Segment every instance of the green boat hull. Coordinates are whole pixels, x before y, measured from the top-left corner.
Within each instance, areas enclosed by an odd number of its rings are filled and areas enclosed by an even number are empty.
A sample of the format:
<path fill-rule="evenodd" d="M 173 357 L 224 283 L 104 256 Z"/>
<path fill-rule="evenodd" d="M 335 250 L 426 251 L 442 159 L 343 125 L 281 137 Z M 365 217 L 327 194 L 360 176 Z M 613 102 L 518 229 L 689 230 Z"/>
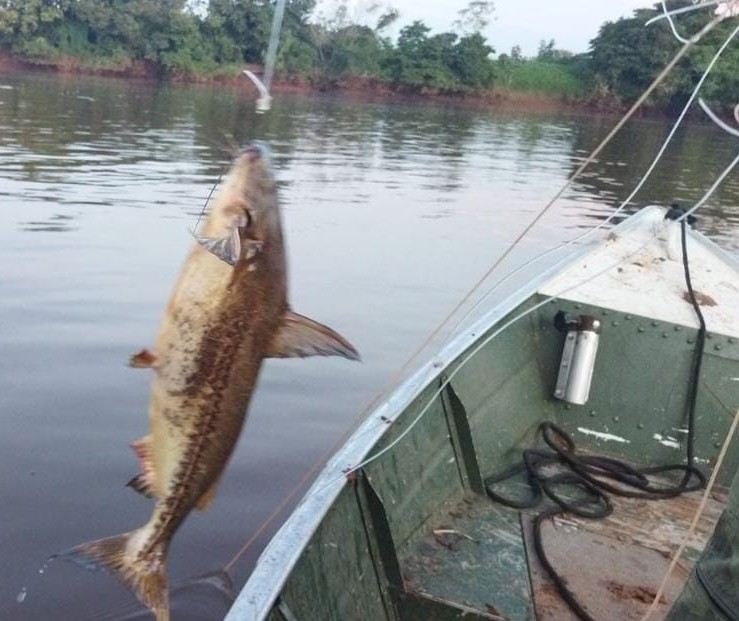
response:
<path fill-rule="evenodd" d="M 550 300 L 551 291 L 540 283 L 557 278 L 557 271 L 576 270 L 594 251 L 590 247 L 500 304 L 407 381 L 376 410 L 329 465 L 267 549 L 226 620 L 269 619 L 273 621 L 510 619 L 515 620 L 575 620 L 537 560 L 531 537 L 532 513 L 499 506 L 486 497 L 483 480 L 520 462 L 522 450 L 537 444 L 537 430 L 543 421 L 553 422 L 572 436 L 581 452 L 612 455 L 644 467 L 684 461 L 685 415 L 698 329 L 676 315 L 682 307 L 643 314 L 639 301 L 606 305 L 567 293 Z M 648 608 L 700 502 L 700 491 L 666 501 L 618 500 L 613 516 L 600 522 L 560 518 L 546 524 L 542 535 L 562 576 L 596 619 L 638 618 Z M 739 482 L 727 497 L 739 467 L 739 436 L 732 441 L 717 477 L 715 493 L 652 619 L 739 619 Z M 696 407 L 695 464 L 710 474 L 739 404 L 739 340 L 719 308 L 706 308 L 708 327 Z M 567 403 L 552 397 L 562 354 L 563 336 L 553 325 L 558 311 L 599 318 L 602 328 L 589 399 L 584 406 Z M 724 305 L 739 281 L 739 267 L 710 243 L 694 234 L 695 244 L 727 273 L 714 282 L 695 281 Z M 626 237 L 655 213 L 637 216 L 614 231 Z M 341 471 L 382 452 L 348 478 Z M 521 493 L 520 484 L 509 484 L 511 494 Z M 729 294 L 719 290 L 727 276 Z M 718 611 L 724 604 L 734 617 Z M 711 538 L 718 516 L 722 521 Z"/>

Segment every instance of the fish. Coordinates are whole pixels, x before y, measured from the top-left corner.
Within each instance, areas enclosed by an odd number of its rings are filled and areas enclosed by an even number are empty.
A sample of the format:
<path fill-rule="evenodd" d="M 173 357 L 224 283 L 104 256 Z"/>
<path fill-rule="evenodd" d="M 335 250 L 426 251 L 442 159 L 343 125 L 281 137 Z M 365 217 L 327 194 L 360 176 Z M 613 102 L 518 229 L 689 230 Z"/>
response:
<path fill-rule="evenodd" d="M 103 569 L 114 575 L 152 611 L 158 621 L 170 620 L 167 575 L 168 546 L 176 532 L 193 508 L 204 510 L 213 502 L 217 487 L 239 437 L 264 358 L 336 356 L 359 361 L 359 353 L 343 336 L 326 326 L 293 311 L 288 301 L 286 258 L 276 186 L 268 146 L 254 142 L 237 153 L 224 182 L 186 260 L 165 311 L 153 350 L 144 349 L 131 357 L 129 366 L 154 370 L 149 408 L 150 433 L 131 444 L 140 462 L 140 472 L 127 485 L 156 501 L 149 522 L 131 532 L 84 543 L 58 555 L 92 570 Z"/>

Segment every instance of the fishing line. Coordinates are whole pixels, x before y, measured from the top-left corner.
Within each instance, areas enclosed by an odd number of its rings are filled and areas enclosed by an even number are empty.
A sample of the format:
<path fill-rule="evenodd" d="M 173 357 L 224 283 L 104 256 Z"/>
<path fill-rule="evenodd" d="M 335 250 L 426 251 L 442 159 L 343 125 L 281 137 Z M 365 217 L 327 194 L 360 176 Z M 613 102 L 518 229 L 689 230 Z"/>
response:
<path fill-rule="evenodd" d="M 709 118 L 719 127 L 731 135 L 739 137 L 739 130 L 736 129 L 727 124 L 714 113 L 702 98 L 698 98 L 698 103 Z M 735 109 L 735 116 L 737 116 L 737 110 L 739 110 L 739 105 Z"/>
<path fill-rule="evenodd" d="M 666 5 L 666 0 L 661 0 L 661 4 L 663 12 L 663 17 L 666 18 L 672 31 L 673 36 L 681 43 L 687 43 L 689 39 L 686 39 L 680 35 L 670 13 L 668 11 Z M 650 25 L 648 21 L 645 25 L 646 26 Z"/>
<path fill-rule="evenodd" d="M 612 139 L 693 45 L 715 27 L 723 19 L 715 18 L 677 52 L 673 58 L 610 132 L 571 176 L 563 186 L 545 206 L 539 214 L 514 241 L 507 251 L 497 259 L 462 299 L 442 320 L 431 332 L 377 394 L 361 411 L 338 441 L 309 470 L 291 490 L 285 498 L 260 526 L 225 567 L 231 569 L 272 522 L 277 518 L 310 478 L 324 465 L 341 445 L 354 433 L 370 411 L 381 401 L 405 374 L 412 364 L 455 315 L 470 299 L 519 242 L 523 239 L 541 218 L 575 181 Z M 628 199 L 608 219 L 583 235 L 559 247 L 541 254 L 505 277 L 494 286 L 496 287 L 529 264 L 559 249 L 570 245 L 601 228 L 615 217 L 627 205 Z M 711 62 L 700 83 L 704 81 L 708 73 L 730 41 L 739 31 L 739 26 L 729 37 Z M 501 330 L 506 328 L 516 320 L 524 317 L 545 304 L 541 303 L 505 325 Z M 678 128 L 674 126 L 658 157 L 663 153 Z M 680 117 L 680 123 L 687 112 L 687 105 Z M 310 493 L 317 494 L 329 484 Z M 657 165 L 654 161 L 649 173 Z M 557 298 L 553 296 L 544 302 Z M 500 333 L 496 332 L 489 340 Z M 354 470 L 364 466 L 360 464 Z M 420 415 L 414 424 L 420 420 Z M 587 281 L 576 286 L 584 285 Z M 428 409 L 430 402 L 424 410 Z"/>
<path fill-rule="evenodd" d="M 398 437 L 385 447 L 376 453 L 368 457 L 359 463 L 342 471 L 342 476 L 328 482 L 316 490 L 316 494 L 342 480 L 380 458 L 398 445 L 418 423 L 454 378 L 465 366 L 471 360 L 486 346 L 495 338 L 516 322 L 549 303 L 597 278 L 620 265 L 627 259 L 639 253 L 656 238 L 656 231 L 638 248 L 622 257 L 615 263 L 596 273 L 586 279 L 567 287 L 556 294 L 548 297 L 509 320 L 478 344 L 441 383 L 439 387 L 433 394 L 419 413 L 409 424 Z"/>
<path fill-rule="evenodd" d="M 264 78 L 263 82 L 268 92 L 271 88 L 272 81 L 276 59 L 277 50 L 281 28 L 285 10 L 286 0 L 277 0 L 273 17 L 272 29 L 267 52 L 265 65 Z"/>
<path fill-rule="evenodd" d="M 724 0 L 712 0 L 691 6 L 666 11 L 662 14 L 648 20 L 644 26 L 648 26 L 656 22 L 665 18 L 669 20 L 673 16 L 687 13 L 699 10 L 705 8 L 722 4 Z M 663 5 L 664 7 L 664 0 Z"/>
<path fill-rule="evenodd" d="M 682 122 L 702 85 L 712 69 L 722 54 L 737 34 L 739 34 L 739 26 L 737 26 L 727 38 L 714 56 L 701 77 L 688 102 L 684 107 L 677 121 L 668 135 L 657 155 L 638 185 L 616 211 L 603 222 L 599 224 L 594 228 L 565 244 L 544 253 L 539 256 L 543 256 L 561 248 L 565 248 L 593 233 L 615 217 L 625 207 L 641 188 L 646 180 L 651 174 L 670 143 L 679 126 Z M 720 184 L 739 161 L 739 156 L 724 171 L 717 180 L 692 209 L 679 219 L 679 222 L 693 213 L 704 204 L 717 188 Z M 483 277 L 484 281 L 505 256 L 505 253 Z M 534 221 L 517 240 L 512 243 L 514 247 L 528 231 L 534 223 Z M 494 287 L 496 288 L 513 274 L 509 274 L 500 281 Z M 452 312 L 450 316 L 454 314 L 458 309 L 466 300 L 463 300 Z M 521 267 L 516 271 L 519 271 L 538 258 L 537 257 Z M 441 329 L 450 317 L 447 317 L 437 331 Z M 545 210 L 549 208 L 557 196 L 545 207 Z M 508 323 L 512 323 L 519 318 L 525 317 L 526 313 Z M 559 263 L 565 263 L 569 258 L 568 256 Z M 427 339 L 421 347 L 425 348 L 425 346 L 430 339 Z M 582 170 L 582 166 L 575 174 L 572 179 Z M 430 407 L 431 403 L 429 403 L 424 411 Z M 591 159 L 598 149 L 591 154 Z M 473 293 L 474 289 L 468 295 L 468 298 Z M 462 319 L 466 319 L 469 315 L 469 313 Z M 455 329 L 460 325 L 461 321 L 457 325 Z M 560 190 L 560 194 L 565 190 Z M 704 35 L 706 30 L 704 27 Z M 512 250 L 512 246 L 508 251 Z M 470 357 L 474 355 L 475 351 Z M 435 395 L 432 400 L 436 398 Z"/>
<path fill-rule="evenodd" d="M 711 187 L 709 191 L 696 203 L 696 205 L 689 210 L 677 220 L 681 221 L 692 215 L 696 210 L 702 206 L 730 173 L 739 163 L 739 155 L 737 155 L 731 163 L 724 170 Z"/>
<path fill-rule="evenodd" d="M 197 231 L 198 227 L 211 199 L 214 192 L 220 183 L 223 176 L 225 172 L 221 172 L 218 177 L 218 178 L 211 188 L 205 201 L 201 211 L 197 219 L 193 232 L 194 235 Z"/>
<path fill-rule="evenodd" d="M 647 89 L 560 189 L 518 236 L 507 249 L 478 280 L 466 294 L 428 335 L 409 358 L 391 378 L 388 383 L 361 413 L 366 414 L 371 407 L 383 398 L 417 358 L 443 329 L 457 312 L 469 301 L 474 294 L 543 216 L 593 161 L 643 103 L 651 92 L 662 82 L 677 63 L 694 44 L 722 20 L 717 18 L 710 22 L 689 42 L 683 46 Z M 515 270 L 519 271 L 538 259 L 560 249 L 565 248 L 604 226 L 620 213 L 647 179 L 643 179 L 637 189 L 626 199 L 615 213 L 591 230 L 565 244 L 541 254 Z M 647 176 L 651 173 L 677 130 L 677 125 L 681 123 L 687 112 L 689 106 L 685 106 L 679 118 L 678 124 L 674 126 L 657 157 L 648 170 Z M 714 57 L 701 78 L 698 88 L 702 85 L 713 66 L 730 42 L 739 31 L 739 26 L 730 35 Z M 496 288 L 514 274 L 509 274 L 496 284 Z M 692 103 L 699 89 L 695 90 L 689 101 Z"/>
<path fill-rule="evenodd" d="M 490 341 L 514 323 L 550 301 L 560 298 L 561 296 L 586 284 L 595 278 L 618 266 L 627 258 L 632 256 L 641 250 L 654 239 L 654 234 L 643 246 L 625 256 L 615 264 L 576 284 L 548 298 L 510 320 L 488 337 L 477 347 L 470 352 L 467 356 L 442 384 L 439 390 L 434 394 L 418 416 L 402 434 L 396 440 L 376 454 L 348 470 L 343 474 L 349 474 L 367 465 L 387 452 L 392 448 L 419 422 L 421 418 L 449 383 L 456 373 Z M 739 164 L 739 154 L 693 207 L 682 215 L 676 218 L 675 222 L 682 223 L 706 202 L 736 165 Z"/>
<path fill-rule="evenodd" d="M 358 415 L 347 430 L 332 447 L 323 454 L 290 491 L 281 502 L 261 524 L 229 562 L 223 567 L 223 571 L 228 572 L 248 550 L 269 526 L 283 511 L 297 494 L 317 471 L 326 464 L 335 453 L 354 432 L 359 424 L 383 395 L 379 394 Z M 551 296 L 508 322 L 498 331 L 489 337 L 485 344 L 516 321 L 543 306 L 558 296 Z M 378 454 L 365 462 L 342 474 L 342 476 L 311 492 L 311 496 L 319 493 L 339 481 L 352 472 L 360 468 L 382 455 Z M 620 262 L 558 294 L 562 295 L 570 290 L 583 285 L 621 263 Z M 407 430 L 404 435 L 416 424 L 438 395 L 446 386 L 446 382 Z M 654 238 L 650 238 L 645 244 L 622 259 L 622 261 L 642 250 Z M 476 349 L 460 366 L 462 366 L 477 353 Z M 456 373 L 456 371 L 448 378 L 447 384 Z M 394 444 L 386 448 L 391 449 Z M 364 435 L 360 433 L 357 437 Z M 365 433 L 373 430 L 369 429 Z"/>
<path fill-rule="evenodd" d="M 679 129 L 705 81 L 715 65 L 730 43 L 739 32 L 739 25 L 727 38 L 707 66 L 692 92 L 688 100 L 649 167 L 631 193 L 622 202 L 617 209 L 604 220 L 595 226 L 565 243 L 548 250 L 527 261 L 495 283 L 491 289 L 486 292 L 452 328 L 453 335 L 476 309 L 500 286 L 510 278 L 535 262 L 561 249 L 565 249 L 589 237 L 607 225 L 619 215 L 633 199 L 642 188 L 653 172 Z M 498 264 L 496 264 L 483 276 L 482 281 L 486 280 Z M 481 284 L 480 281 L 470 293 L 470 297 Z M 704 29 L 699 38 L 705 35 L 707 31 Z M 566 258 L 557 265 L 565 264 Z M 452 314 L 460 308 L 456 307 Z M 575 176 L 582 171 L 578 170 Z M 557 195 L 553 200 L 558 199 Z"/>

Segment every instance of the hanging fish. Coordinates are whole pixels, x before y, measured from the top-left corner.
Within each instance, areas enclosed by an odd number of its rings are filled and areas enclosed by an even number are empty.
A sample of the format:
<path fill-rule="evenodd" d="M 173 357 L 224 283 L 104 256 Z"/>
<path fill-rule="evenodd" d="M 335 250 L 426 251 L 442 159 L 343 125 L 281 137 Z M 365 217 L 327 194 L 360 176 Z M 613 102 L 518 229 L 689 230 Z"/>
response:
<path fill-rule="evenodd" d="M 167 554 L 170 541 L 193 507 L 205 510 L 213 501 L 218 481 L 232 453 L 242 426 L 264 357 L 340 356 L 356 361 L 360 356 L 351 344 L 330 328 L 291 311 L 287 298 L 286 260 L 275 184 L 266 147 L 256 143 L 239 152 L 193 250 L 188 256 L 162 321 L 153 351 L 143 350 L 131 358 L 130 366 L 154 369 L 149 412 L 151 433 L 131 444 L 140 459 L 141 472 L 129 484 L 138 491 L 157 500 L 149 522 L 128 533 L 79 545 L 60 556 L 91 569 L 105 569 L 115 575 L 154 612 L 158 621 L 168 621 Z"/>

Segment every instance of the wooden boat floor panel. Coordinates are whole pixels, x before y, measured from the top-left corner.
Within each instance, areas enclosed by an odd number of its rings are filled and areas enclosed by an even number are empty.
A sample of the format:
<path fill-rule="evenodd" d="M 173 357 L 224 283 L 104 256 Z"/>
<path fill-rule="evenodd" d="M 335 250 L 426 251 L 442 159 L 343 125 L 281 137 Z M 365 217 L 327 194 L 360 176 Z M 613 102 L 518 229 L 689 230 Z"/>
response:
<path fill-rule="evenodd" d="M 520 518 L 517 511 L 493 504 L 485 496 L 469 495 L 440 517 L 412 551 L 400 560 L 406 590 L 428 595 L 475 610 L 486 618 L 534 619 L 529 573 Z"/>
<path fill-rule="evenodd" d="M 483 496 L 470 495 L 437 519 L 414 548 L 400 560 L 406 590 L 457 604 L 475 611 L 484 618 L 524 621 L 577 621 L 542 568 L 534 550 L 531 527 L 535 512 L 521 513 L 493 503 Z M 546 522 L 543 527 L 544 546 L 552 564 L 566 580 L 584 607 L 599 621 L 640 619 L 650 604 L 667 570 L 671 558 L 681 543 L 700 502 L 701 493 L 692 493 L 674 499 L 659 501 L 613 498 L 614 514 L 603 520 L 585 520 L 568 515 Z M 652 619 L 661 619 L 675 600 L 712 531 L 725 503 L 725 495 L 718 491 L 709 501 L 692 540 L 687 547 L 670 581 L 662 604 Z"/>
<path fill-rule="evenodd" d="M 669 566 L 671 559 L 682 542 L 700 502 L 702 491 L 660 501 L 613 498 L 614 513 L 604 520 L 587 520 L 568 515 L 559 517 L 545 523 L 542 530 L 542 541 L 550 562 L 569 585 L 578 600 L 596 620 L 640 620 L 652 602 Z M 696 530 L 696 535 L 686 547 L 672 575 L 659 607 L 650 618 L 655 621 L 663 618 L 681 591 L 696 560 L 705 546 L 725 504 L 725 495 L 718 493 L 708 503 Z M 531 572 L 536 612 L 538 621 L 577 621 L 541 565 L 534 550 L 532 530 L 533 514 L 522 516 Z"/>

